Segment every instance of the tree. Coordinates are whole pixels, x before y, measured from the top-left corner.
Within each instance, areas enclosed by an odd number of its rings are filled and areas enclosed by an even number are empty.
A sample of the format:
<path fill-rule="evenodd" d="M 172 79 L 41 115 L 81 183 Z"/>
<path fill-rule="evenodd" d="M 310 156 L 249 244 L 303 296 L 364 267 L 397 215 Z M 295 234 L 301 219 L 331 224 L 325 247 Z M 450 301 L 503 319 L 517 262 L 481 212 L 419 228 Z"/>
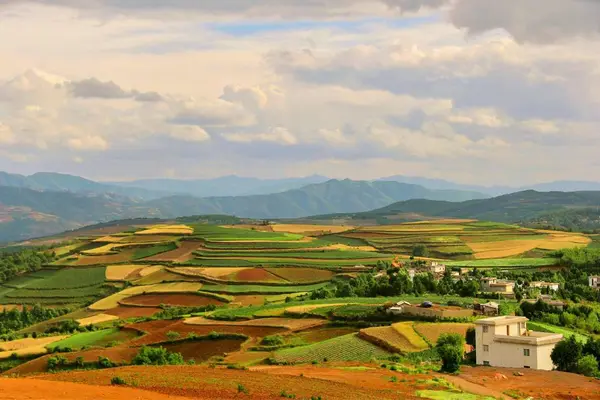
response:
<path fill-rule="evenodd" d="M 436 344 L 436 350 L 442 360 L 442 371 L 453 373 L 458 371 L 464 356 L 464 349 L 465 339 L 459 334 L 442 334 Z"/>
<path fill-rule="evenodd" d="M 596 359 L 599 364 L 600 362 L 600 339 L 595 340 L 593 337 L 590 337 L 587 342 L 584 346 L 583 349 L 583 353 L 587 355 L 593 355 Z"/>
<path fill-rule="evenodd" d="M 551 358 L 558 370 L 568 372 L 577 372 L 577 363 L 582 355 L 583 346 L 576 340 L 575 335 L 573 335 L 559 342 L 552 351 Z"/>
<path fill-rule="evenodd" d="M 168 340 L 170 341 L 174 341 L 180 338 L 180 336 L 179 332 L 173 331 L 168 331 L 166 335 Z"/>
<path fill-rule="evenodd" d="M 428 254 L 428 250 L 426 246 L 422 244 L 417 244 L 413 246 L 412 251 L 412 256 L 417 257 L 427 257 L 429 253 Z"/>
<path fill-rule="evenodd" d="M 465 335 L 466 341 L 466 343 L 472 346 L 476 346 L 476 331 L 474 327 L 469 327 L 466 332 L 466 337 Z"/>
<path fill-rule="evenodd" d="M 600 376 L 600 370 L 599 372 L 598 362 L 594 356 L 590 354 L 591 355 L 586 355 L 579 359 L 577 363 L 577 373 L 590 377 L 596 377 Z"/>

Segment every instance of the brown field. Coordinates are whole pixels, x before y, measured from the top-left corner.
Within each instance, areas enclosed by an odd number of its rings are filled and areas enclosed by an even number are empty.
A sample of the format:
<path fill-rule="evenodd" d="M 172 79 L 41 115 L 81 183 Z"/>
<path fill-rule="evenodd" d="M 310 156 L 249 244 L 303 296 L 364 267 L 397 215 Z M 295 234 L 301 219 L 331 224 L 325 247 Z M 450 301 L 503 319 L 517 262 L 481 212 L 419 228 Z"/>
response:
<path fill-rule="evenodd" d="M 355 333 L 359 331 L 359 328 L 347 327 L 319 327 L 315 328 L 311 328 L 297 333 L 296 336 L 302 339 L 308 343 L 315 343 L 345 335 Z"/>
<path fill-rule="evenodd" d="M 397 330 L 390 326 L 384 327 L 377 327 L 362 329 L 359 333 L 359 337 L 381 347 L 398 353 L 411 352 L 415 352 L 423 350 L 422 348 L 414 346 L 407 338 Z"/>
<path fill-rule="evenodd" d="M 242 295 L 240 296 L 235 296 L 233 301 L 232 302 L 232 303 L 236 303 L 242 305 L 240 306 L 260 305 L 264 304 L 265 298 L 268 296 L 262 295 Z"/>
<path fill-rule="evenodd" d="M 271 273 L 267 270 L 262 268 L 251 268 L 242 270 L 230 275 L 231 280 L 235 281 L 244 282 L 285 282 L 285 280 Z"/>
<path fill-rule="evenodd" d="M 108 255 L 90 256 L 82 256 L 72 263 L 72 265 L 79 266 L 99 265 L 102 264 L 106 265 L 124 263 L 130 261 L 133 256 L 135 249 L 127 249 L 118 252 L 117 254 Z"/>
<path fill-rule="evenodd" d="M 157 266 L 150 266 L 141 264 L 139 265 L 132 264 L 130 265 L 118 265 L 108 266 L 106 270 L 106 279 L 109 281 L 118 281 L 133 280 L 138 279 L 150 273 L 161 269 L 163 267 Z"/>
<path fill-rule="evenodd" d="M 124 240 L 125 238 L 126 237 L 112 236 L 104 236 L 93 240 L 92 242 L 95 243 L 116 243 Z"/>
<path fill-rule="evenodd" d="M 185 324 L 196 325 L 212 325 L 241 326 L 264 327 L 269 327 L 284 328 L 293 331 L 299 331 L 324 325 L 328 321 L 321 319 L 314 319 L 306 318 L 302 319 L 280 318 L 263 318 L 237 322 L 223 321 L 215 321 L 206 319 L 202 317 L 192 317 L 194 318 L 189 318 L 184 321 Z"/>
<path fill-rule="evenodd" d="M 192 253 L 202 247 L 202 243 L 198 241 L 182 241 L 177 249 L 158 254 L 154 256 L 150 257 L 144 260 L 155 261 L 180 261 L 186 261 L 194 257 Z"/>
<path fill-rule="evenodd" d="M 130 344 L 138 346 L 159 343 L 163 342 L 167 340 L 167 332 L 172 331 L 177 332 L 184 338 L 191 333 L 201 336 L 207 335 L 212 332 L 245 334 L 250 337 L 262 337 L 278 333 L 283 333 L 287 329 L 279 327 L 259 327 L 247 326 L 236 324 L 217 324 L 193 325 L 187 324 L 182 321 L 154 321 L 139 323 L 126 326 L 142 332 L 149 333 L 130 342 Z"/>
<path fill-rule="evenodd" d="M 331 279 L 335 274 L 331 271 L 323 269 L 303 268 L 267 268 L 266 270 L 271 273 L 288 281 L 293 282 L 302 282 L 325 281 Z"/>
<path fill-rule="evenodd" d="M 118 307 L 111 309 L 105 311 L 105 314 L 113 315 L 123 319 L 141 317 L 149 317 L 162 310 L 160 308 L 144 307 L 136 307 L 118 306 Z"/>
<path fill-rule="evenodd" d="M 59 341 L 68 337 L 68 335 L 64 335 L 60 336 L 55 336 L 40 338 L 28 338 L 22 339 L 6 342 L 0 342 L 0 352 L 9 352 L 26 349 L 34 347 L 43 347 L 52 343 Z"/>
<path fill-rule="evenodd" d="M 356 228 L 353 226 L 346 226 L 324 225 L 296 224 L 274 224 L 270 226 L 274 232 L 283 232 L 299 234 L 313 235 L 318 234 L 318 235 L 325 234 L 335 234 L 347 231 Z"/>
<path fill-rule="evenodd" d="M 117 316 L 102 313 L 94 316 L 89 317 L 76 320 L 81 326 L 85 326 L 107 322 L 119 319 Z"/>
<path fill-rule="evenodd" d="M 196 292 L 202 287 L 202 284 L 193 282 L 175 282 L 173 283 L 164 283 L 141 286 L 136 286 L 127 288 L 117 293 L 100 300 L 88 307 L 90 310 L 103 311 L 116 308 L 119 306 L 119 302 L 129 297 L 142 294 L 157 293 L 183 293 L 187 292 L 191 293 Z"/>
<path fill-rule="evenodd" d="M 173 306 L 190 307 L 212 305 L 222 305 L 226 303 L 213 298 L 192 294 L 184 294 L 168 293 L 158 295 L 154 294 L 136 295 L 123 300 L 119 303 L 122 305 L 129 306 L 158 307 L 162 304 Z"/>
<path fill-rule="evenodd" d="M 464 337 L 469 327 L 474 327 L 474 324 L 464 323 L 415 323 L 413 326 L 416 332 L 427 339 L 430 343 L 435 344 L 439 338 L 441 334 L 448 333 L 455 333 L 459 334 Z"/>
<path fill-rule="evenodd" d="M 224 339 L 222 340 L 200 341 L 187 341 L 176 343 L 162 344 L 161 346 L 170 351 L 181 353 L 186 361 L 193 360 L 198 363 L 206 361 L 214 356 L 222 356 L 226 353 L 229 353 L 239 351 L 245 340 L 243 339 Z"/>
<path fill-rule="evenodd" d="M 281 400 L 281 390 L 295 394 L 297 399 L 309 399 L 313 396 L 319 396 L 326 400 L 395 400 L 400 399 L 417 400 L 414 391 L 420 388 L 428 388 L 427 384 L 420 384 L 416 381 L 431 379 L 426 375 L 407 375 L 405 383 L 401 384 L 390 382 L 390 378 L 395 372 L 381 370 L 351 371 L 335 368 L 327 368 L 307 366 L 299 367 L 263 367 L 259 370 L 244 371 L 221 368 L 212 369 L 205 366 L 175 366 L 171 367 L 126 367 L 110 370 L 101 370 L 61 373 L 44 375 L 39 378 L 57 381 L 67 381 L 108 386 L 112 377 L 119 376 L 136 387 L 166 394 L 173 394 L 201 400 L 213 399 L 226 400 L 238 400 L 242 398 L 252 400 Z M 237 387 L 240 382 L 247 388 L 248 394 L 238 394 Z M 131 395 L 123 398 L 139 398 Z M 47 400 L 59 400 L 58 396 Z M 101 395 L 102 391 L 98 390 L 94 393 Z"/>

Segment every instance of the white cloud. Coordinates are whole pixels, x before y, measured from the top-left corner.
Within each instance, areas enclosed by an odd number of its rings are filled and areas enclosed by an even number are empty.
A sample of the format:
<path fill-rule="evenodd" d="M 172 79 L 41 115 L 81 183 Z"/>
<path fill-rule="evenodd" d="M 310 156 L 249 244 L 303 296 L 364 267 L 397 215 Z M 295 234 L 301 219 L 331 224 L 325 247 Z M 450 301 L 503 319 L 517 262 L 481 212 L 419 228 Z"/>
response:
<path fill-rule="evenodd" d="M 84 136 L 84 137 L 68 139 L 67 143 L 70 148 L 75 150 L 92 151 L 99 151 L 108 150 L 109 146 L 108 142 L 103 138 L 99 136 Z"/>
<path fill-rule="evenodd" d="M 1 122 L 0 123 L 0 143 L 5 144 L 12 144 L 16 142 L 16 139 L 11 127 L 6 125 Z"/>
<path fill-rule="evenodd" d="M 263 142 L 271 142 L 283 145 L 294 145 L 298 143 L 298 139 L 287 129 L 282 127 L 275 127 L 264 133 L 227 133 L 222 135 L 228 141 L 240 143 Z"/>
<path fill-rule="evenodd" d="M 192 125 L 188 126 L 182 125 L 177 126 L 172 126 L 168 128 L 170 132 L 169 133 L 171 137 L 180 140 L 190 142 L 201 142 L 205 141 L 210 140 L 210 135 L 203 129 L 201 127 Z"/>

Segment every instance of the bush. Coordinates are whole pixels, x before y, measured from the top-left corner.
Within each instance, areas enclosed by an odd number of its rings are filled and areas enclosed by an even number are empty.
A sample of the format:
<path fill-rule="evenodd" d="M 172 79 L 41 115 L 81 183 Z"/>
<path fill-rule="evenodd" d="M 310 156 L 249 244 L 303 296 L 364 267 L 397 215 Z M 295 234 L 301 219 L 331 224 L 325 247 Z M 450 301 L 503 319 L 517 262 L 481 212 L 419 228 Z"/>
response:
<path fill-rule="evenodd" d="M 461 362 L 462 362 L 464 355 L 464 348 L 465 340 L 460 334 L 442 334 L 438 340 L 436 346 L 436 350 L 442 360 L 442 371 L 452 373 L 459 371 Z"/>
<path fill-rule="evenodd" d="M 568 372 L 576 372 L 578 368 L 578 361 L 582 355 L 583 347 L 576 339 L 574 334 L 568 338 L 561 340 L 552 351 L 551 356 L 552 362 L 556 365 L 558 370 Z"/>
<path fill-rule="evenodd" d="M 168 340 L 170 341 L 174 341 L 180 338 L 180 333 L 178 332 L 172 331 L 168 331 L 166 335 Z"/>
<path fill-rule="evenodd" d="M 85 365 L 84 358 L 80 356 L 75 359 L 74 364 L 77 368 L 83 368 Z"/>
<path fill-rule="evenodd" d="M 127 385 L 126 381 L 121 378 L 117 376 L 116 376 L 111 379 L 111 385 Z"/>
<path fill-rule="evenodd" d="M 98 364 L 99 368 L 111 368 L 115 366 L 111 360 L 109 358 L 100 356 L 98 358 Z"/>
<path fill-rule="evenodd" d="M 47 367 L 49 371 L 53 371 L 60 367 L 65 366 L 67 363 L 67 358 L 61 355 L 55 355 L 57 356 L 52 356 L 48 358 L 47 363 Z"/>
<path fill-rule="evenodd" d="M 164 347 L 150 347 L 144 346 L 139 351 L 132 361 L 132 364 L 137 365 L 181 365 L 185 364 L 183 357 L 180 353 L 169 352 Z"/>
<path fill-rule="evenodd" d="M 471 327 L 470 326 L 467 330 L 466 335 L 466 343 L 472 346 L 476 346 L 476 341 L 475 343 L 476 337 L 476 333 L 475 328 Z"/>
<path fill-rule="evenodd" d="M 238 393 L 242 393 L 247 394 L 249 393 L 247 389 L 246 389 L 244 385 L 238 383 L 237 388 Z"/>
<path fill-rule="evenodd" d="M 282 336 L 278 335 L 270 335 L 272 336 L 267 336 L 262 339 L 261 344 L 267 346 L 280 346 L 284 344 L 284 340 Z"/>
<path fill-rule="evenodd" d="M 600 373 L 598 365 L 598 361 L 596 359 L 593 355 L 586 355 L 577 361 L 577 373 L 590 377 L 600 377 Z"/>

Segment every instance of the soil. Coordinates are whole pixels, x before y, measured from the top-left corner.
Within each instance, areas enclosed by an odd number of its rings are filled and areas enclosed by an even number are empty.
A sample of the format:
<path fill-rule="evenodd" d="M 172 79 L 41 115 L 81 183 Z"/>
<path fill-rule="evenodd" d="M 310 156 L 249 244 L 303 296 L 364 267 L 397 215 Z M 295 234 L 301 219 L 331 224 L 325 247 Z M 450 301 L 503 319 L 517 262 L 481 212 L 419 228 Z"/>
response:
<path fill-rule="evenodd" d="M 234 301 L 232 302 L 238 303 L 243 306 L 263 305 L 266 297 L 265 295 L 242 295 L 240 296 L 235 296 Z"/>
<path fill-rule="evenodd" d="M 346 327 L 333 327 L 331 328 L 312 328 L 298 333 L 297 336 L 303 339 L 309 343 L 316 343 L 322 341 L 349 334 L 358 332 L 360 330 L 358 328 Z"/>
<path fill-rule="evenodd" d="M 186 261 L 194 257 L 192 253 L 202 247 L 202 242 L 196 241 L 183 241 L 178 248 L 173 250 L 155 255 L 144 260 L 153 261 Z"/>
<path fill-rule="evenodd" d="M 105 314 L 113 315 L 124 319 L 128 318 L 141 317 L 149 317 L 162 310 L 160 308 L 148 307 L 134 307 L 120 306 L 115 308 L 105 311 Z"/>
<path fill-rule="evenodd" d="M 223 340 L 197 341 L 186 341 L 178 343 L 168 344 L 161 344 L 161 346 L 172 352 L 176 352 L 181 353 L 186 361 L 193 360 L 198 363 L 205 361 L 214 356 L 223 356 L 227 353 L 239 351 L 243 342 L 246 340 L 242 339 L 225 339 Z"/>
<path fill-rule="evenodd" d="M 266 270 L 261 268 L 254 268 L 252 269 L 245 269 L 238 272 L 232 278 L 233 280 L 243 282 L 243 281 L 254 282 L 283 282 L 284 280 L 270 273 Z"/>
<path fill-rule="evenodd" d="M 133 296 L 121 301 L 120 303 L 125 306 L 129 305 L 149 307 L 158 307 L 162 304 L 174 306 L 190 307 L 212 305 L 222 305 L 225 303 L 214 298 L 191 294 L 170 294 L 149 294 Z"/>
<path fill-rule="evenodd" d="M 148 400 L 183 400 L 184 398 L 137 389 L 120 387 L 111 387 L 86 385 L 67 382 L 55 382 L 39 380 L 25 379 L 12 379 L 0 378 L 0 399 L 5 400 L 30 399 L 61 400 L 118 400 L 125 399 Z M 208 399 L 207 397 L 199 398 L 199 400 Z"/>

